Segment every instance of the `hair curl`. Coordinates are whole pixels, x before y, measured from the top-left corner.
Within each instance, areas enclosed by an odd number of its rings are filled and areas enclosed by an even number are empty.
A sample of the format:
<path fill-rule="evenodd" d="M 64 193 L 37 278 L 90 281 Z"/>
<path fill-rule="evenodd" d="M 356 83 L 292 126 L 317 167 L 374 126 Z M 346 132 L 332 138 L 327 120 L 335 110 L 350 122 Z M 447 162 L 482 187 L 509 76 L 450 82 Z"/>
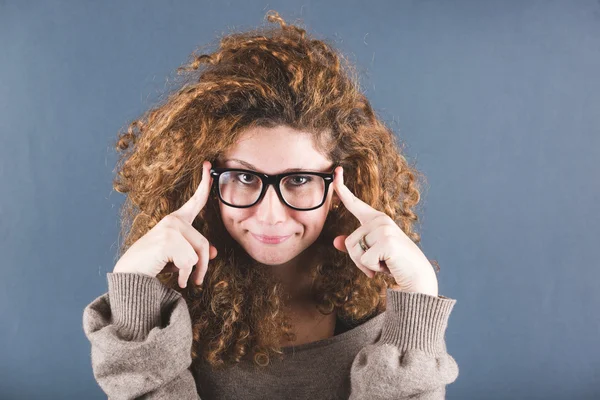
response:
<path fill-rule="evenodd" d="M 119 251 L 119 257 L 138 239 L 192 196 L 199 184 L 204 160 L 213 162 L 249 128 L 287 126 L 310 134 L 319 150 L 344 168 L 345 181 L 350 190 L 372 207 L 389 215 L 416 244 L 421 238 L 412 228 L 418 217 L 413 210 L 420 198 L 418 178 L 422 175 L 407 163 L 392 131 L 379 120 L 366 97 L 361 93 L 356 72 L 349 62 L 326 41 L 310 38 L 302 28 L 288 24 L 274 11 L 267 20 L 279 23 L 280 28 L 263 27 L 222 37 L 218 49 L 210 54 L 192 54 L 191 61 L 176 70 L 183 79 L 178 89 L 119 132 L 115 147 L 120 154 L 113 186 L 116 191 L 128 194 L 121 210 L 121 235 L 126 238 Z M 279 342 L 283 334 L 289 341 L 294 339 L 293 327 L 285 311 L 285 294 L 280 285 L 227 233 L 222 222 L 216 198 L 212 195 L 192 225 L 218 249 L 218 256 L 211 261 L 202 286 L 189 285 L 183 289 L 177 284 L 177 273 L 158 274 L 157 278 L 164 284 L 182 294 L 188 305 L 193 326 L 192 359 L 221 367 L 250 355 L 258 366 L 269 365 L 270 356 L 282 353 Z M 339 318 L 353 327 L 386 310 L 385 288 L 396 285 L 393 277 L 378 273 L 372 280 L 365 276 L 347 255 L 334 248 L 332 242 L 336 236 L 350 233 L 360 226 L 356 218 L 342 206 L 329 212 L 320 236 L 308 249 L 316 255 L 314 264 L 306 267 L 312 282 L 312 299 L 324 315 L 336 311 Z"/>

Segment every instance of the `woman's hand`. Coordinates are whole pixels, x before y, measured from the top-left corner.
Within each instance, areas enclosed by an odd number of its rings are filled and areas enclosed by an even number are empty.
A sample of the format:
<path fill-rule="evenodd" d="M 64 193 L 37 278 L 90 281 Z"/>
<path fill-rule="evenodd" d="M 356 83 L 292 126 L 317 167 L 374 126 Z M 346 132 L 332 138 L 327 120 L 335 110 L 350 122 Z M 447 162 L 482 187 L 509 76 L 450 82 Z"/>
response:
<path fill-rule="evenodd" d="M 371 278 L 378 272 L 385 273 L 394 277 L 398 285 L 398 290 L 424 293 L 437 296 L 438 292 L 437 278 L 431 264 L 423 253 L 418 247 L 400 228 L 388 215 L 373 208 L 355 196 L 343 182 L 343 167 L 336 167 L 333 188 L 344 205 L 360 222 L 361 226 L 349 235 L 337 236 L 334 240 L 334 247 L 341 251 L 347 252 L 358 268 Z M 365 253 L 359 243 L 359 239 L 365 235 L 365 242 L 369 248 Z"/>
<path fill-rule="evenodd" d="M 193 221 L 205 205 L 209 196 L 212 184 L 210 173 L 211 163 L 204 161 L 203 166 L 202 179 L 194 195 L 180 208 L 163 218 L 150 230 L 133 244 L 118 261 L 114 268 L 113 273 L 125 272 L 146 274 L 153 277 L 163 272 L 179 272 L 178 283 L 183 288 L 187 286 L 188 279 L 192 274 L 192 279 L 195 284 L 200 285 L 207 271 L 209 259 L 215 258 L 217 254 L 217 249 L 209 243 L 207 239 L 192 226 Z M 194 271 L 193 266 L 197 266 Z"/>

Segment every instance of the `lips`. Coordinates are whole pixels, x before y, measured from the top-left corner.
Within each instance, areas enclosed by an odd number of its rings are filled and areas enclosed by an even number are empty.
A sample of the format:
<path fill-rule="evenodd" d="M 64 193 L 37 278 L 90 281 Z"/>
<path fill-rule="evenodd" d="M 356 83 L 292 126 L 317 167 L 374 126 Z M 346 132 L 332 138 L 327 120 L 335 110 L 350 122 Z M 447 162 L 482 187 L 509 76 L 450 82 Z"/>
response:
<path fill-rule="evenodd" d="M 253 237 L 254 237 L 259 241 L 263 243 L 270 244 L 276 244 L 281 243 L 293 235 L 281 236 L 270 236 L 260 235 L 252 233 Z"/>
<path fill-rule="evenodd" d="M 254 235 L 264 239 L 271 240 L 275 240 L 285 238 L 291 235 L 277 236 L 273 236 L 258 234 L 254 234 Z"/>

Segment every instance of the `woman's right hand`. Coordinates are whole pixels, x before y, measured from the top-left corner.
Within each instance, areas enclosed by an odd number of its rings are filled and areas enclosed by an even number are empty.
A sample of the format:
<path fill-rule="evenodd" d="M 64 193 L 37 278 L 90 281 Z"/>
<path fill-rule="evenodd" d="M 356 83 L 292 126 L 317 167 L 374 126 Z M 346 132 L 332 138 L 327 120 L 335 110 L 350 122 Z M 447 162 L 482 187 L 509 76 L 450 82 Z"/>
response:
<path fill-rule="evenodd" d="M 179 272 L 178 284 L 183 288 L 187 286 L 187 282 L 191 274 L 194 283 L 200 285 L 203 281 L 207 271 L 209 259 L 215 258 L 218 250 L 199 232 L 192 225 L 195 218 L 204 207 L 208 199 L 212 185 L 212 178 L 209 173 L 211 166 L 210 162 L 206 161 L 202 164 L 202 179 L 194 195 L 180 208 L 163 218 L 150 230 L 133 244 L 118 261 L 112 273 L 124 272 L 141 273 L 154 277 L 163 272 Z M 198 266 L 192 273 L 194 265 Z"/>

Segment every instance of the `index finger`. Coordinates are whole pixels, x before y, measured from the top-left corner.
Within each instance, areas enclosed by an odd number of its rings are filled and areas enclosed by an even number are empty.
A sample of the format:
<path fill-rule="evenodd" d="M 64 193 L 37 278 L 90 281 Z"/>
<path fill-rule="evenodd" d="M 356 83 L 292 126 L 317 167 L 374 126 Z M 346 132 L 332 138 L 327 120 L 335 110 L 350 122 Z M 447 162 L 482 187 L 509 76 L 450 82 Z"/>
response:
<path fill-rule="evenodd" d="M 171 213 L 173 215 L 191 224 L 207 202 L 210 192 L 212 184 L 212 178 L 210 175 L 210 170 L 211 166 L 210 162 L 206 161 L 202 164 L 203 169 L 201 181 L 193 196 L 178 209 Z"/>
<path fill-rule="evenodd" d="M 376 216 L 380 214 L 380 212 L 364 202 L 352 193 L 348 187 L 343 182 L 343 171 L 342 167 L 338 167 L 333 171 L 337 171 L 334 177 L 333 187 L 344 205 L 359 221 L 363 225 Z"/>

